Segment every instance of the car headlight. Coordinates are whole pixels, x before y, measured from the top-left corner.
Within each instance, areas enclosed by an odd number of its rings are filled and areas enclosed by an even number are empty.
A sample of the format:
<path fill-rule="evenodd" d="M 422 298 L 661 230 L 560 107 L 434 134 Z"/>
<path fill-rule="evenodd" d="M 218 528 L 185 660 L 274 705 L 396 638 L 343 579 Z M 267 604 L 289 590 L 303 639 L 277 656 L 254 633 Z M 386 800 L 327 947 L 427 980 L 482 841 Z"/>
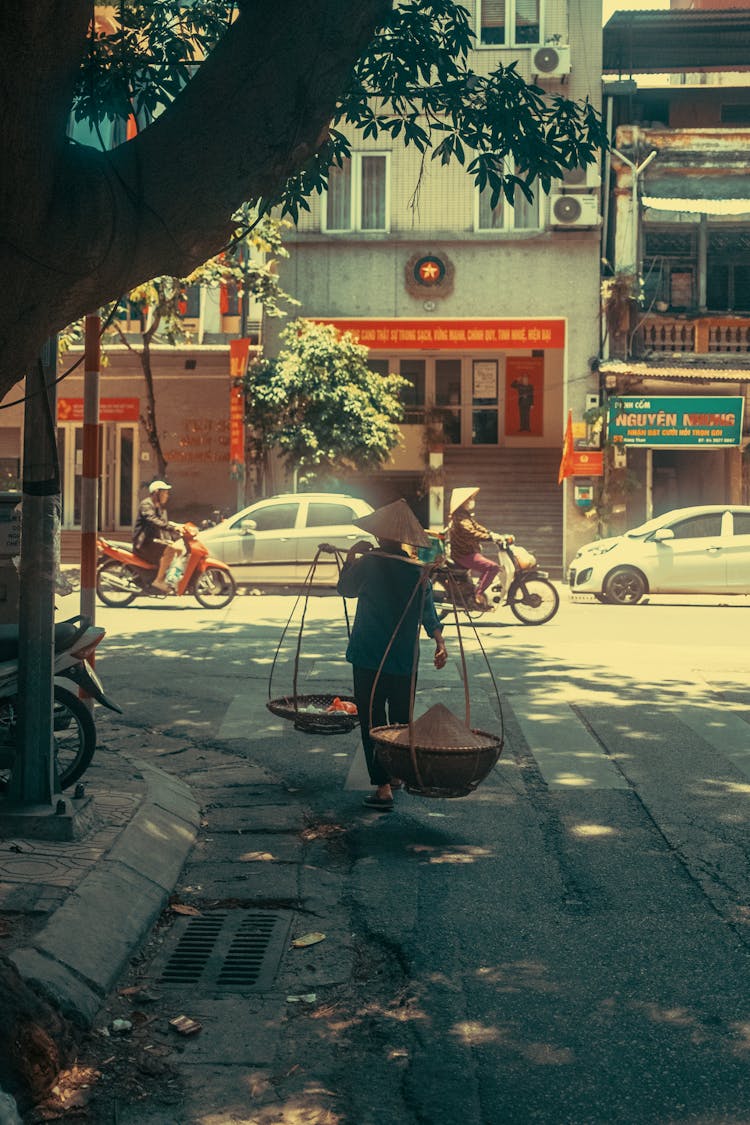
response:
<path fill-rule="evenodd" d="M 587 553 L 590 555 L 599 556 L 607 553 L 614 549 L 619 544 L 615 543 L 609 543 L 611 544 L 599 545 L 593 545 L 589 547 Z"/>

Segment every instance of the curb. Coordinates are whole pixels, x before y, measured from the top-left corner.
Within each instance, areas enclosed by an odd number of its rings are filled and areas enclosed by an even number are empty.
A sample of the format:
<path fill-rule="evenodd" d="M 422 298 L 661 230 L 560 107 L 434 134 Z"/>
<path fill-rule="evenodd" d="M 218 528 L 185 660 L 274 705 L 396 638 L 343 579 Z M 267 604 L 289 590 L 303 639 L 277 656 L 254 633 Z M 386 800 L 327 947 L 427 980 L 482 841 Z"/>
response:
<path fill-rule="evenodd" d="M 71 1021 L 88 1028 L 135 950 L 139 947 L 161 912 L 179 876 L 180 871 L 197 838 L 200 815 L 199 808 L 189 788 L 175 777 L 137 759 L 131 759 L 145 780 L 146 792 L 136 813 L 118 836 L 112 847 L 35 936 L 32 945 L 15 950 L 9 957 L 24 980 L 53 1004 Z"/>

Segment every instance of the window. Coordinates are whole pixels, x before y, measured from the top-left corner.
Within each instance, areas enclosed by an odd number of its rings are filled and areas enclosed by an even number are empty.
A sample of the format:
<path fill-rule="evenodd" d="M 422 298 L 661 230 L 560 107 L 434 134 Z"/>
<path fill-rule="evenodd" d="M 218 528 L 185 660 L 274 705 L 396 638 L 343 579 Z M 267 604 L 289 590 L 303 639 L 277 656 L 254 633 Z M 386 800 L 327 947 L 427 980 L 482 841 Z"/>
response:
<path fill-rule="evenodd" d="M 533 230 L 540 228 L 539 184 L 532 184 L 533 200 L 530 204 L 519 188 L 515 189 L 513 206 L 509 204 L 503 194 L 494 209 L 491 204 L 492 190 L 488 187 L 477 193 L 478 203 L 477 207 L 476 230 L 482 231 Z"/>
<path fill-rule="evenodd" d="M 389 214 L 388 154 L 373 154 L 353 153 L 351 159 L 344 161 L 341 168 L 334 164 L 329 170 L 329 181 L 324 208 L 324 229 L 330 232 L 359 230 L 364 231 L 384 231 L 388 229 Z"/>
<path fill-rule="evenodd" d="M 270 506 L 247 514 L 239 523 L 239 526 L 246 527 L 251 522 L 255 523 L 254 530 L 264 532 L 291 529 L 295 527 L 299 505 L 295 503 L 289 503 Z"/>
<path fill-rule="evenodd" d="M 671 526 L 676 539 L 685 539 L 700 538 L 710 536 L 719 536 L 721 533 L 722 517 L 721 513 L 712 513 L 689 518 Z"/>
<path fill-rule="evenodd" d="M 721 106 L 720 111 L 720 120 L 722 125 L 746 125 L 750 124 L 750 104 L 726 104 Z"/>
<path fill-rule="evenodd" d="M 412 424 L 422 422 L 424 415 L 426 372 L 426 362 L 422 359 L 401 359 L 399 366 L 399 371 L 402 376 L 410 381 L 411 385 L 402 389 L 400 393 L 400 399 L 405 411 L 404 422 Z"/>
<path fill-rule="evenodd" d="M 436 415 L 442 425 L 445 444 L 461 444 L 461 359 L 435 359 L 435 405 L 444 409 L 436 410 Z"/>
<path fill-rule="evenodd" d="M 350 525 L 355 516 L 351 508 L 345 505 L 330 503 L 311 503 L 308 510 L 307 523 L 308 528 L 341 525 Z"/>
<path fill-rule="evenodd" d="M 716 311 L 750 312 L 750 231 L 745 227 L 709 231 L 707 252 L 706 303 L 708 310 Z"/>
<path fill-rule="evenodd" d="M 658 229 L 644 229 L 644 308 L 652 308 L 657 302 L 675 311 L 691 308 L 697 304 L 696 279 L 697 257 L 697 239 L 695 230 L 683 227 L 667 227 Z"/>
<path fill-rule="evenodd" d="M 479 45 L 489 47 L 527 45 L 541 44 L 541 0 L 477 0 L 478 8 L 478 24 L 477 33 Z"/>
<path fill-rule="evenodd" d="M 733 514 L 734 536 L 750 536 L 750 514 L 735 512 Z"/>

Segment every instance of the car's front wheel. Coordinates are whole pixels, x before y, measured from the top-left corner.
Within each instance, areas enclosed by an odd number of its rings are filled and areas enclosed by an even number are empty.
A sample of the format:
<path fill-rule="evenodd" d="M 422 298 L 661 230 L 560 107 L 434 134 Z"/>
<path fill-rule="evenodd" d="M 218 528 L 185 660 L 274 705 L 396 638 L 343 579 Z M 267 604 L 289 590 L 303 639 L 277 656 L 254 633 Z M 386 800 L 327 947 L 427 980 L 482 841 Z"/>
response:
<path fill-rule="evenodd" d="M 607 578 L 604 584 L 604 596 L 609 603 L 620 605 L 633 605 L 639 602 L 647 591 L 647 584 L 643 574 L 631 567 L 623 566 L 615 569 Z"/>

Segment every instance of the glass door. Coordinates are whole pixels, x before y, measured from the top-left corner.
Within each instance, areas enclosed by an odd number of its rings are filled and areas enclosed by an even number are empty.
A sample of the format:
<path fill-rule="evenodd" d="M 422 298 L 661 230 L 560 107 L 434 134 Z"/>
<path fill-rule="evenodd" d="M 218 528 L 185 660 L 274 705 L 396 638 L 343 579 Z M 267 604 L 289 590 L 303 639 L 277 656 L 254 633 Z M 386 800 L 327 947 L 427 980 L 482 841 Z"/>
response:
<path fill-rule="evenodd" d="M 132 530 L 137 504 L 138 429 L 136 424 L 116 423 L 116 440 L 115 463 L 116 468 L 115 497 L 116 510 L 114 514 L 115 528 L 119 530 Z"/>
<path fill-rule="evenodd" d="M 81 528 L 81 489 L 83 462 L 83 426 L 78 423 L 63 423 L 58 426 L 58 454 L 60 467 L 62 511 L 61 528 L 68 530 Z"/>

